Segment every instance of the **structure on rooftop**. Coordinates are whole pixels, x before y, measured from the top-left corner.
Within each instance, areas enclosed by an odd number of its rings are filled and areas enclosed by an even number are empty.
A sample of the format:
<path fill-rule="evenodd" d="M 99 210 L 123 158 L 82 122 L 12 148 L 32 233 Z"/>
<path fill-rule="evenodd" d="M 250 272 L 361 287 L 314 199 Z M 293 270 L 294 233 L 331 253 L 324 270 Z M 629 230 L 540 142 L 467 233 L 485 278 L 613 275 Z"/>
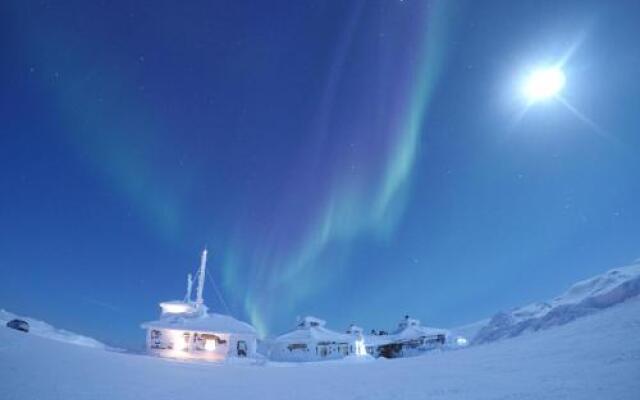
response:
<path fill-rule="evenodd" d="M 144 323 L 140 326 L 148 332 L 146 342 L 149 353 L 165 357 L 178 358 L 187 358 L 217 361 L 225 360 L 230 357 L 255 357 L 256 351 L 257 333 L 253 326 L 227 315 L 213 313 L 209 313 L 203 299 L 203 294 L 206 270 L 207 250 L 202 253 L 200 266 L 197 275 L 196 300 L 192 301 L 192 292 L 193 280 L 190 273 L 187 278 L 187 291 L 184 299 L 160 302 L 161 312 L 160 319 Z"/>

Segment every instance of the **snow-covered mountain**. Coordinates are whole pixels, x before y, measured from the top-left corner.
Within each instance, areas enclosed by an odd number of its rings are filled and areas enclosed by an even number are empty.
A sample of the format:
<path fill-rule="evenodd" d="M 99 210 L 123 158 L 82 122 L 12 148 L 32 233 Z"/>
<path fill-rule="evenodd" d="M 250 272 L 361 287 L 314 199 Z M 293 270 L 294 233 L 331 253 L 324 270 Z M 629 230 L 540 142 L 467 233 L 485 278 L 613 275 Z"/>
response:
<path fill-rule="evenodd" d="M 637 260 L 634 264 L 612 270 L 575 284 L 564 293 L 550 301 L 533 303 L 510 311 L 498 313 L 479 329 L 472 341 L 473 344 L 480 344 L 490 342 L 504 338 L 514 337 L 526 332 L 536 331 L 554 326 L 565 324 L 578 318 L 612 306 L 633 297 L 640 295 L 640 260 Z"/>
<path fill-rule="evenodd" d="M 42 321 L 31 318 L 16 315 L 3 309 L 0 309 L 0 325 L 4 327 L 8 321 L 15 319 L 23 320 L 28 322 L 30 327 L 29 333 L 38 336 L 62 342 L 70 343 L 86 347 L 101 348 L 105 349 L 106 345 L 92 338 L 61 329 L 56 328 Z"/>

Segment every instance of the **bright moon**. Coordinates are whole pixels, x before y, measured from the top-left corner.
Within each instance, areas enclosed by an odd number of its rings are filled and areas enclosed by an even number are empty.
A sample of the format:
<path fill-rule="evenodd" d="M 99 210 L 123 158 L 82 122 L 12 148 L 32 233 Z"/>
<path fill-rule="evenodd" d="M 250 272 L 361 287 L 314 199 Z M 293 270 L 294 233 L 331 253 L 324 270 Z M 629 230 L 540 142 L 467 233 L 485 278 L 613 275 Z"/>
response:
<path fill-rule="evenodd" d="M 564 86 L 566 79 L 562 70 L 553 66 L 552 68 L 539 69 L 532 72 L 526 79 L 523 90 L 526 97 L 531 101 L 537 101 L 549 98 L 557 94 Z"/>

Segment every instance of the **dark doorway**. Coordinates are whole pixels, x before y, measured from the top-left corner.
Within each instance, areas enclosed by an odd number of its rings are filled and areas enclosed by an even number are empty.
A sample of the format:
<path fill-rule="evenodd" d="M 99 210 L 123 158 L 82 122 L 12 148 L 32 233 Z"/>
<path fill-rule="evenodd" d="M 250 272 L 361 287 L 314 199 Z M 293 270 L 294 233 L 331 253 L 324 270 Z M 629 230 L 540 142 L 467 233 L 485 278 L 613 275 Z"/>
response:
<path fill-rule="evenodd" d="M 240 357 L 246 357 L 247 355 L 247 342 L 242 340 L 237 342 L 237 355 Z"/>

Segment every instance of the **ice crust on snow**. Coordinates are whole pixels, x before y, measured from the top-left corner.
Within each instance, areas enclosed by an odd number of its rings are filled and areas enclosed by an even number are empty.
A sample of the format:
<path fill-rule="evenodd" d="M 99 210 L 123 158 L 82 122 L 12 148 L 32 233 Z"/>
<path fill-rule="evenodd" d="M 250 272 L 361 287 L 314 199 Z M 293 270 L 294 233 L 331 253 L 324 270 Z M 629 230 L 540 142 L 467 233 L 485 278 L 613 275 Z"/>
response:
<path fill-rule="evenodd" d="M 519 335 L 526 332 L 530 332 L 565 324 L 578 318 L 622 302 L 632 297 L 640 295 L 640 263 L 635 263 L 631 265 L 611 270 L 605 273 L 576 283 L 561 295 L 548 302 L 538 302 L 506 312 L 500 312 L 494 315 L 485 326 L 479 329 L 473 340 L 473 344 L 481 344 Z"/>

